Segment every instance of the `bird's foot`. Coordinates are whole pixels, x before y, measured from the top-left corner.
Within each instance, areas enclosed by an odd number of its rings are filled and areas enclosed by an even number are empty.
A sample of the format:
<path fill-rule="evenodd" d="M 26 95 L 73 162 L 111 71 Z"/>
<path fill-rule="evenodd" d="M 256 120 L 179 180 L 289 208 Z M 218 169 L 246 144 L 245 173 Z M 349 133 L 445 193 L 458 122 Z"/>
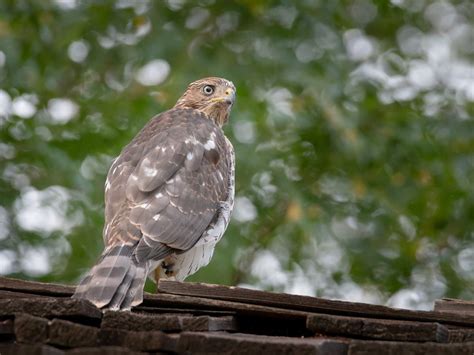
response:
<path fill-rule="evenodd" d="M 175 258 L 171 257 L 169 257 L 162 261 L 161 265 L 160 265 L 163 270 L 165 274 L 168 279 L 174 279 L 175 273 L 174 267 L 175 265 Z"/>

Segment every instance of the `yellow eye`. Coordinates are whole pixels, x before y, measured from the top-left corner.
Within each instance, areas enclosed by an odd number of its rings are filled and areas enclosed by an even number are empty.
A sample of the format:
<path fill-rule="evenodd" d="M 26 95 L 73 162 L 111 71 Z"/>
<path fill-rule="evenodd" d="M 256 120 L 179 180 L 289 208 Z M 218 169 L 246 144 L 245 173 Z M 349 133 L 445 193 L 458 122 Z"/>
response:
<path fill-rule="evenodd" d="M 215 89 L 214 86 L 209 85 L 205 85 L 202 89 L 203 93 L 208 96 L 212 95 L 213 94 Z"/>

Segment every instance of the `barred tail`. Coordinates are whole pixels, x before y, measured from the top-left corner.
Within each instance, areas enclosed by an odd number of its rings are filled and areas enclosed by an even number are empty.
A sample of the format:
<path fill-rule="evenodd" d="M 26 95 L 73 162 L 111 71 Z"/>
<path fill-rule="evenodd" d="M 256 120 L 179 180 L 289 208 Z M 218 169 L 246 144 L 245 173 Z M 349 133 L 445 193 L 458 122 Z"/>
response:
<path fill-rule="evenodd" d="M 143 299 L 143 288 L 147 273 L 144 265 L 137 265 L 132 255 L 133 247 L 129 245 L 120 245 L 112 248 L 104 253 L 96 264 L 76 288 L 73 298 L 84 299 L 88 300 L 99 308 L 105 307 L 111 309 L 130 309 L 130 307 L 140 304 Z"/>

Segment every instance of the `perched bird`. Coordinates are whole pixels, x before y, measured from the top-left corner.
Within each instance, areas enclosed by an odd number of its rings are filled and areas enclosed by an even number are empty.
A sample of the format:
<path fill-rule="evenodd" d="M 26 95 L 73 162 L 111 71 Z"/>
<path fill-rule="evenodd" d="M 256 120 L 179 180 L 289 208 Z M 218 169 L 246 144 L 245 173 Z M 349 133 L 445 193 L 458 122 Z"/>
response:
<path fill-rule="evenodd" d="M 168 278 L 181 281 L 210 262 L 216 243 L 220 240 L 228 225 L 234 201 L 234 153 L 233 146 L 223 133 L 222 126 L 226 123 L 235 100 L 236 89 L 232 82 L 221 78 L 209 77 L 191 83 L 173 108 L 154 117 L 122 151 L 112 164 L 108 173 L 105 185 L 105 226 L 103 232 L 105 248 L 99 260 L 77 287 L 73 298 L 87 299 L 99 308 L 128 309 L 142 303 L 144 285 L 147 275 L 157 282 L 159 278 Z"/>

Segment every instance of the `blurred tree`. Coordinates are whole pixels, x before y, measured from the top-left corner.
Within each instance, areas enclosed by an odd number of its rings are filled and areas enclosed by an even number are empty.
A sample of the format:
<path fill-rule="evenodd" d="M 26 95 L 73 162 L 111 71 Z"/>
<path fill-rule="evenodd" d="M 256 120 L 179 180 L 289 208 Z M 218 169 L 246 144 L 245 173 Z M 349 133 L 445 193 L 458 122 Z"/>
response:
<path fill-rule="evenodd" d="M 46 281 L 75 282 L 94 262 L 102 249 L 103 183 L 111 160 L 153 115 L 171 107 L 188 83 L 205 75 L 222 76 L 236 83 L 239 98 L 227 130 L 235 145 L 237 157 L 237 197 L 233 222 L 209 266 L 190 279 L 196 281 L 237 284 L 281 291 L 429 309 L 431 300 L 444 296 L 472 298 L 474 294 L 474 91 L 473 4 L 468 1 L 298 1 L 245 1 L 229 2 L 170 0 L 162 2 L 122 0 L 97 2 L 74 0 L 39 1 L 9 0 L 0 2 L 0 274 Z"/>

